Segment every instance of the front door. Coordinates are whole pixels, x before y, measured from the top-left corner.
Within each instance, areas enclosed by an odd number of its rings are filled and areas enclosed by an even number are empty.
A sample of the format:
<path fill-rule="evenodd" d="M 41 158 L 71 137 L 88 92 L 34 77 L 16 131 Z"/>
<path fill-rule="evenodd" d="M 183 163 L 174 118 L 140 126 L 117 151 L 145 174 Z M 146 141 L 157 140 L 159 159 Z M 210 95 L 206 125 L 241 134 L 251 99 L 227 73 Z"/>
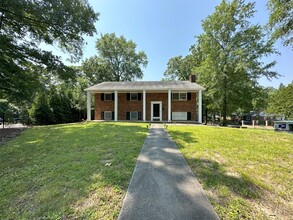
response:
<path fill-rule="evenodd" d="M 154 121 L 160 121 L 162 120 L 161 115 L 162 110 L 161 107 L 161 102 L 152 102 L 152 107 L 151 111 L 152 109 L 151 114 L 152 114 L 151 117 L 152 115 L 151 120 Z"/>

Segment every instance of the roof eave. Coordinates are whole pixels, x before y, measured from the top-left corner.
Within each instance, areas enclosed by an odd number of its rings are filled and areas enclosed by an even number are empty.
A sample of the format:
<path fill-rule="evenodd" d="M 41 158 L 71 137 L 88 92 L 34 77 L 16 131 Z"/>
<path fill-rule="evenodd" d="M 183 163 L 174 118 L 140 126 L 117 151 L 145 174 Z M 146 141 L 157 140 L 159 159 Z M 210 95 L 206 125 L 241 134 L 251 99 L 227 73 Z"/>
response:
<path fill-rule="evenodd" d="M 105 89 L 89 88 L 85 89 L 85 91 L 95 92 L 99 93 L 100 92 L 105 92 L 116 91 L 120 92 L 135 91 L 144 91 L 144 90 L 148 92 L 153 91 L 153 92 L 158 91 L 162 92 L 165 91 L 167 92 L 168 90 L 177 91 L 183 91 L 192 92 L 203 91 L 206 89 L 203 87 L 195 89 L 177 88 L 171 88 L 157 89 L 139 88 L 133 88 L 117 89 L 113 88 L 109 89 Z"/>

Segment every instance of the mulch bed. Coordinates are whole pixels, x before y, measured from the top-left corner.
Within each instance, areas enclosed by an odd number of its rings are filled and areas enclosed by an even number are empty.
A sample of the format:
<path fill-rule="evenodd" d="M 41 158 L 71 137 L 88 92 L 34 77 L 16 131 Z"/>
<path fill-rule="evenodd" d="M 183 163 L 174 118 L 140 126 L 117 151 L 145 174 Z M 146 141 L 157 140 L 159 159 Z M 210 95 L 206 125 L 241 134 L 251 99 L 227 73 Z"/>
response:
<path fill-rule="evenodd" d="M 22 131 L 26 129 L 27 128 L 1 128 L 0 131 L 0 145 L 2 145 L 8 141 L 14 138 L 19 135 Z"/>

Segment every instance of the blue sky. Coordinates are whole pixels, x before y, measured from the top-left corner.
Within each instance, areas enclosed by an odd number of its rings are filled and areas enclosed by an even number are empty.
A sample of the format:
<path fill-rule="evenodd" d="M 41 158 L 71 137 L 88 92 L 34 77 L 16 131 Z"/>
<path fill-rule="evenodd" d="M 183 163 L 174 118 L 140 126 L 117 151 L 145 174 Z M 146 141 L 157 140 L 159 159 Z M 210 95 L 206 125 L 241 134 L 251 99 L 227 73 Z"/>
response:
<path fill-rule="evenodd" d="M 129 40 L 133 40 L 137 45 L 137 50 L 143 50 L 146 54 L 149 62 L 147 68 L 143 69 L 144 73 L 143 80 L 161 80 L 166 69 L 166 65 L 169 59 L 175 56 L 182 55 L 188 55 L 190 46 L 195 43 L 195 36 L 202 33 L 201 22 L 209 15 L 213 13 L 216 5 L 220 4 L 221 0 L 124 0 L 89 0 L 90 6 L 91 4 L 95 11 L 100 13 L 99 21 L 96 23 L 97 35 L 93 37 L 86 37 L 87 45 L 84 50 L 84 58 L 88 58 L 96 54 L 95 45 L 96 39 L 102 34 L 115 32 L 117 36 L 123 35 Z M 281 52 L 281 56 L 272 56 L 263 60 L 277 60 L 277 65 L 273 68 L 280 73 L 282 77 L 269 81 L 265 78 L 261 78 L 259 82 L 264 86 L 269 86 L 278 87 L 280 83 L 287 84 L 293 81 L 293 51 L 288 47 L 283 47 L 281 42 L 277 42 L 275 46 Z M 268 18 L 268 13 L 266 9 L 267 0 L 258 0 L 256 3 L 256 13 L 252 23 L 266 24 Z"/>

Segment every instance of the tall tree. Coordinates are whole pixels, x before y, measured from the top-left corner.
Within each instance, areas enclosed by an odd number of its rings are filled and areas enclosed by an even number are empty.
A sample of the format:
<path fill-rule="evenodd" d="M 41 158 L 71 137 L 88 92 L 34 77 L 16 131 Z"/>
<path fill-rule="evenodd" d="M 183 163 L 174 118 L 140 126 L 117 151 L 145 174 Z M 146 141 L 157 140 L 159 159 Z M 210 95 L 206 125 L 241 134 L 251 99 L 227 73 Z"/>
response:
<path fill-rule="evenodd" d="M 268 23 L 271 29 L 273 29 L 273 37 L 276 39 L 280 38 L 282 39 L 285 46 L 291 46 L 292 50 L 293 48 L 293 1 L 291 0 L 269 0 L 268 5 L 267 4 L 270 14 L 269 21 Z"/>
<path fill-rule="evenodd" d="M 55 122 L 55 118 L 51 107 L 50 106 L 50 101 L 48 95 L 43 93 L 38 93 L 35 98 L 34 102 L 31 109 L 30 110 L 30 114 L 34 120 L 33 120 L 35 124 L 41 125 L 45 125 L 54 124 Z"/>
<path fill-rule="evenodd" d="M 164 71 L 164 76 L 165 80 L 184 80 L 188 79 L 191 74 L 192 74 L 192 70 L 196 64 L 193 56 L 192 55 L 188 55 L 184 57 L 180 56 L 177 56 L 170 59 L 169 60 L 167 64 L 167 68 L 165 72 Z"/>
<path fill-rule="evenodd" d="M 142 67 L 146 67 L 147 63 L 147 58 L 146 54 L 142 51 L 136 52 L 136 44 L 131 40 L 126 40 L 124 36 L 116 37 L 115 33 L 102 35 L 97 41 L 96 47 L 98 55 L 85 60 L 83 63 L 83 70 L 86 75 L 93 84 L 103 81 L 132 81 L 136 79 L 141 79 L 143 75 Z"/>
<path fill-rule="evenodd" d="M 167 64 L 167 68 L 165 72 L 164 73 L 164 80 L 186 80 L 188 79 L 190 75 L 195 74 L 194 69 L 195 67 L 199 67 L 201 63 L 203 58 L 201 49 L 200 47 L 196 45 L 192 45 L 190 49 L 191 54 L 184 56 L 186 57 L 178 56 L 169 59 L 168 63 Z"/>
<path fill-rule="evenodd" d="M 279 89 L 275 90 L 275 91 L 270 93 L 268 101 L 268 105 L 267 112 L 269 113 L 276 114 L 280 116 L 285 116 L 285 119 L 293 119 L 293 82 L 291 82 L 288 86 L 280 85 Z"/>
<path fill-rule="evenodd" d="M 82 54 L 82 48 L 84 44 L 84 35 L 92 36 L 95 32 L 94 22 L 98 19 L 98 14 L 94 12 L 86 0 L 49 0 L 45 1 L 25 0 L 1 0 L 0 9 L 0 95 L 11 100 L 13 99 L 19 101 L 30 97 L 32 89 L 36 87 L 44 70 L 53 75 L 63 78 L 68 78 L 73 71 L 61 62 L 59 57 L 53 55 L 51 52 L 40 49 L 38 44 L 43 43 L 50 45 L 57 46 L 62 50 L 70 54 L 72 61 L 78 61 Z"/>
<path fill-rule="evenodd" d="M 81 120 L 86 118 L 86 92 L 84 91 L 89 85 L 89 80 L 85 77 L 82 75 L 81 75 L 77 77 L 76 82 L 69 88 L 67 88 L 68 98 L 70 99 L 70 103 L 72 107 L 78 111 L 78 121 L 82 121 Z"/>
<path fill-rule="evenodd" d="M 252 24 L 249 19 L 253 17 L 254 13 L 254 3 L 247 3 L 243 0 L 234 0 L 230 2 L 222 0 L 221 4 L 217 6 L 214 13 L 206 18 L 202 23 L 204 33 L 197 37 L 197 45 L 194 47 L 199 47 L 204 55 L 200 67 L 194 68 L 195 72 L 199 73 L 198 81 L 208 89 L 208 93 L 215 106 L 220 107 L 223 118 L 223 126 L 227 123 L 227 114 L 232 112 L 237 105 L 245 104 L 247 102 L 251 88 L 257 87 L 257 79 L 261 76 L 265 76 L 269 78 L 275 77 L 279 74 L 269 69 L 275 65 L 275 61 L 265 64 L 260 58 L 276 52 L 273 46 L 273 41 L 267 40 L 263 28 L 259 25 Z"/>
<path fill-rule="evenodd" d="M 264 87 L 260 86 L 255 89 L 255 90 L 252 97 L 252 108 L 247 111 L 252 110 L 253 110 L 257 112 L 265 111 L 266 110 L 268 106 L 268 102 L 269 94 L 273 92 L 274 90 L 274 88 L 272 87 Z"/>

